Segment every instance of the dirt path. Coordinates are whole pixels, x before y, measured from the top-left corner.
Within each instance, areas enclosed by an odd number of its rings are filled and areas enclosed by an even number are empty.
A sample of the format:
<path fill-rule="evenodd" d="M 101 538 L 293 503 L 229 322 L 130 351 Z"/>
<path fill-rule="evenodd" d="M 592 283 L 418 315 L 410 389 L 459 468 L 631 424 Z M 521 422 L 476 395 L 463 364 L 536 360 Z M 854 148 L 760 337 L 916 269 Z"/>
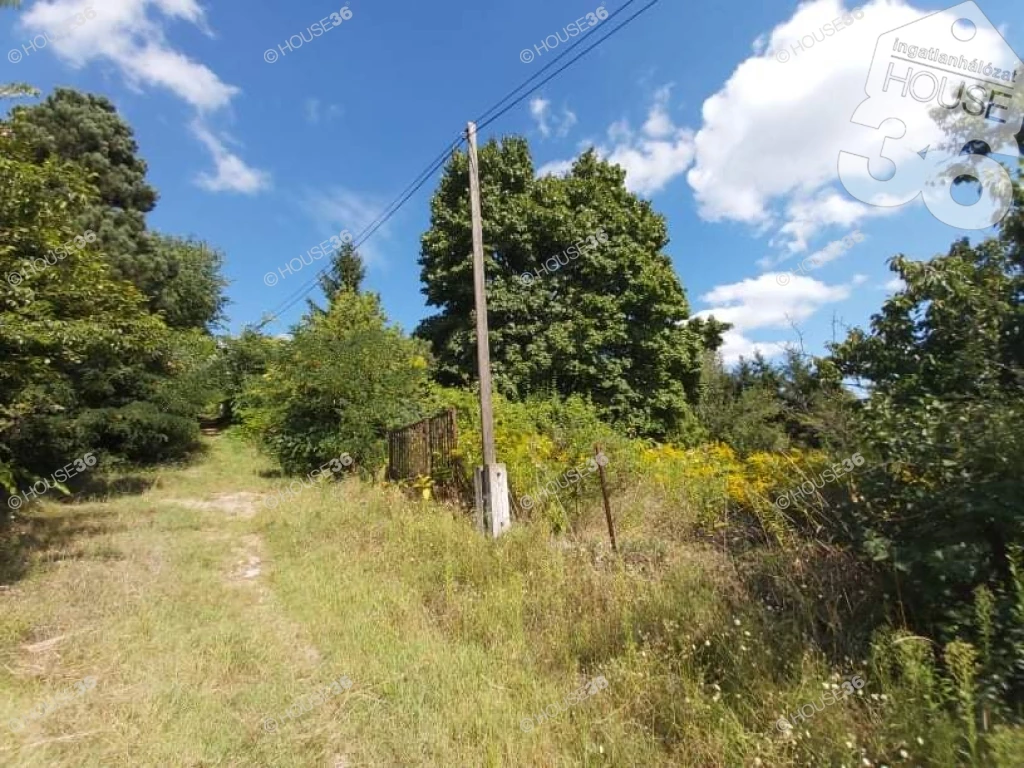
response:
<path fill-rule="evenodd" d="M 214 438 L 209 456 L 193 466 L 144 478 L 152 485 L 143 494 L 80 504 L 49 504 L 36 511 L 29 527 L 32 545 L 24 577 L 0 591 L 0 764 L 7 766 L 230 766 L 349 765 L 343 745 L 331 736 L 331 721 L 345 705 L 346 694 L 329 698 L 300 717 L 295 699 L 330 684 L 344 669 L 326 661 L 299 624 L 287 617 L 267 584 L 274 571 L 258 526 L 259 504 L 273 483 L 259 476 L 260 459 L 228 438 Z M 272 722 L 290 726 L 278 733 Z"/>

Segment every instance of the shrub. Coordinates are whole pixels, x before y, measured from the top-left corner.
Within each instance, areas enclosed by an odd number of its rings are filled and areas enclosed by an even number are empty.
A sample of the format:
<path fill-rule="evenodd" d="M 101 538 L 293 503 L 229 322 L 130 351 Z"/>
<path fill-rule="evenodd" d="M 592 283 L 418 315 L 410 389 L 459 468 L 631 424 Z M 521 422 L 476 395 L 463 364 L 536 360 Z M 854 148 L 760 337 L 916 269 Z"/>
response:
<path fill-rule="evenodd" d="M 263 375 L 251 379 L 239 402 L 245 433 L 262 445 L 288 473 L 305 473 L 346 452 L 366 471 L 374 472 L 384 464 L 386 430 L 414 420 L 422 414 L 428 364 L 425 343 L 407 338 L 396 327 L 388 327 L 377 297 L 344 290 L 335 295 L 328 313 L 316 313 L 295 331 L 294 338 L 274 354 Z"/>
<path fill-rule="evenodd" d="M 135 402 L 120 408 L 106 408 L 87 411 L 79 419 L 77 425 L 82 434 L 82 443 L 96 448 L 103 456 L 119 458 L 129 462 L 142 464 L 159 462 L 183 457 L 197 446 L 199 434 L 197 422 L 194 417 L 165 412 L 152 402 Z"/>

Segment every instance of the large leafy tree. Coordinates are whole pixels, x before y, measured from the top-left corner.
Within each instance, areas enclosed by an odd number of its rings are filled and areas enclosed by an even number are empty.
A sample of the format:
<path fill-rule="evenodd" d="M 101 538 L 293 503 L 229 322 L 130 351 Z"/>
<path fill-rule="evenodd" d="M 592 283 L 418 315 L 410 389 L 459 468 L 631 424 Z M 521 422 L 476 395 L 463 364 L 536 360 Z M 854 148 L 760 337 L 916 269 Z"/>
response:
<path fill-rule="evenodd" d="M 708 332 L 688 322 L 689 304 L 665 249 L 668 241 L 665 219 L 625 188 L 625 171 L 598 159 L 592 151 L 581 156 L 565 178 L 536 177 L 526 140 L 515 137 L 489 143 L 480 150 L 482 202 L 492 366 L 497 389 L 518 400 L 537 393 L 582 394 L 592 398 L 607 418 L 636 433 L 657 436 L 674 435 L 693 427 L 688 402 L 699 386 L 702 354 Z M 427 303 L 441 310 L 421 323 L 416 334 L 430 341 L 437 360 L 437 378 L 445 385 L 463 385 L 476 378 L 475 334 L 467 155 L 455 152 L 431 201 L 431 228 L 423 235 L 420 261 Z"/>
<path fill-rule="evenodd" d="M 37 163 L 55 157 L 71 161 L 84 168 L 99 194 L 75 215 L 79 232 L 94 231 L 99 239 L 99 249 L 110 263 L 114 276 L 131 282 L 147 297 L 150 310 L 163 312 L 169 325 L 181 328 L 209 326 L 220 318 L 224 300 L 222 294 L 224 283 L 219 274 L 221 259 L 218 253 L 200 243 L 157 235 L 147 229 L 145 215 L 154 208 L 158 195 L 146 178 L 147 169 L 130 126 L 118 114 L 114 105 L 104 97 L 59 87 L 39 104 L 17 107 L 14 112 L 20 122 L 23 140 L 31 146 Z"/>
<path fill-rule="evenodd" d="M 162 315 L 169 327 L 184 329 L 205 329 L 223 319 L 223 310 L 227 301 L 223 291 L 227 284 L 221 273 L 224 258 L 222 254 L 201 241 L 160 234 L 151 236 L 152 247 L 158 262 L 164 265 L 165 276 L 151 300 L 151 308 Z"/>
<path fill-rule="evenodd" d="M 152 253 L 146 231 L 145 214 L 154 209 L 158 193 L 146 181 L 147 165 L 140 157 L 132 129 L 119 116 L 113 104 L 105 97 L 81 93 L 72 89 L 58 88 L 38 104 L 16 108 L 15 113 L 22 122 L 25 141 L 32 145 L 37 162 L 55 156 L 73 162 L 84 168 L 99 193 L 92 203 L 81 211 L 78 221 L 81 231 L 91 230 L 97 233 L 102 251 L 107 254 L 116 275 L 131 281 L 147 295 L 152 295 L 155 285 L 164 275 Z"/>
<path fill-rule="evenodd" d="M 144 298 L 130 283 L 116 279 L 96 245 L 79 238 L 77 216 L 94 201 L 94 193 L 80 168 L 55 156 L 38 163 L 31 146 L 21 141 L 21 125 L 17 119 L 0 127 L 0 346 L 0 481 L 7 486 L 53 471 L 86 447 L 99 447 L 104 426 L 84 424 L 88 414 L 138 403 L 154 393 L 154 381 L 168 375 L 165 353 L 170 341 L 164 322 L 146 311 Z M 151 404 L 147 415 L 160 420 L 159 405 Z"/>

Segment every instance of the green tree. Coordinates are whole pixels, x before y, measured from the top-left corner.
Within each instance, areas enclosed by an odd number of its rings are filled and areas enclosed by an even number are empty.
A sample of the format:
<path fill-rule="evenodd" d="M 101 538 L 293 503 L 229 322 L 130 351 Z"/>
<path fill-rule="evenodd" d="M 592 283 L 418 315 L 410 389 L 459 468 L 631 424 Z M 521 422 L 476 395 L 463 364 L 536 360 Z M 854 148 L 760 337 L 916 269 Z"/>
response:
<path fill-rule="evenodd" d="M 705 341 L 716 335 L 687 322 L 690 307 L 664 247 L 669 243 L 664 218 L 625 188 L 625 172 L 588 152 L 579 158 L 566 178 L 536 177 L 526 140 L 516 137 L 486 144 L 480 151 L 482 202 L 492 366 L 497 389 L 515 400 L 535 394 L 587 395 L 606 417 L 632 433 L 662 437 L 691 433 L 695 423 L 687 401 L 696 398 Z M 441 311 L 423 321 L 415 333 L 430 342 L 437 361 L 437 379 L 444 385 L 463 386 L 476 378 L 475 334 L 467 155 L 455 152 L 431 201 L 431 228 L 423 235 L 420 261 L 427 303 Z"/>
<path fill-rule="evenodd" d="M 339 249 L 332 254 L 329 268 L 318 276 L 318 283 L 328 302 L 329 306 L 336 294 L 342 291 L 357 293 L 361 292 L 363 281 L 365 277 L 365 266 L 362 258 L 351 242 L 345 242 Z M 310 310 L 314 312 L 325 312 L 314 301 L 308 300 Z"/>
<path fill-rule="evenodd" d="M 287 473 L 307 472 L 346 452 L 363 467 L 371 471 L 383 463 L 385 456 L 384 436 L 387 429 L 419 418 L 427 381 L 427 350 L 422 342 L 404 337 L 398 328 L 389 327 L 375 295 L 339 291 L 326 313 L 313 313 L 295 330 L 293 339 L 283 343 L 261 376 L 251 377 L 238 409 L 246 429 L 279 462 Z"/>
<path fill-rule="evenodd" d="M 0 360 L 0 481 L 7 485 L 51 473 L 84 449 L 95 446 L 82 421 L 90 412 L 129 405 L 151 395 L 153 378 L 169 374 L 164 356 L 170 340 L 164 322 L 146 311 L 144 297 L 130 284 L 116 279 L 96 245 L 81 237 L 76 217 L 94 202 L 95 190 L 89 186 L 81 169 L 55 156 L 38 163 L 32 147 L 21 140 L 21 124 L 18 120 L 0 125 Z"/>
<path fill-rule="evenodd" d="M 200 241 L 173 236 L 157 234 L 150 238 L 158 261 L 166 266 L 165 277 L 151 302 L 151 308 L 162 315 L 169 327 L 185 329 L 207 329 L 224 319 L 223 311 L 227 301 L 223 292 L 228 282 L 222 277 L 223 254 Z"/>
<path fill-rule="evenodd" d="M 106 98 L 59 87 L 39 104 L 15 107 L 23 140 L 32 146 L 37 163 L 55 157 L 74 162 L 84 168 L 99 194 L 75 215 L 79 234 L 90 230 L 99 237 L 99 249 L 111 265 L 114 276 L 131 282 L 147 297 L 150 310 L 163 312 L 170 326 L 206 328 L 219 319 L 224 303 L 220 256 L 203 244 L 154 234 L 147 230 L 145 215 L 155 207 L 158 192 L 146 181 L 147 165 L 140 155 L 131 127 L 119 116 L 114 105 Z"/>

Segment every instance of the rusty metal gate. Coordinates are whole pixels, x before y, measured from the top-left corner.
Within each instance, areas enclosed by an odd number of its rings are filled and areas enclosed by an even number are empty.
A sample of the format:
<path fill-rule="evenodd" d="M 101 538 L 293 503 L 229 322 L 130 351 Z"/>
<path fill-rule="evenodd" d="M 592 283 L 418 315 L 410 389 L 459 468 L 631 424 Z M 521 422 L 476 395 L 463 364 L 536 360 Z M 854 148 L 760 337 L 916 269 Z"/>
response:
<path fill-rule="evenodd" d="M 457 454 L 458 442 L 458 433 L 455 409 L 450 408 L 440 414 L 388 432 L 388 463 L 387 476 L 389 480 L 396 481 L 428 477 L 433 480 L 435 493 L 440 499 L 454 501 L 464 498 L 466 486 L 461 463 Z"/>

